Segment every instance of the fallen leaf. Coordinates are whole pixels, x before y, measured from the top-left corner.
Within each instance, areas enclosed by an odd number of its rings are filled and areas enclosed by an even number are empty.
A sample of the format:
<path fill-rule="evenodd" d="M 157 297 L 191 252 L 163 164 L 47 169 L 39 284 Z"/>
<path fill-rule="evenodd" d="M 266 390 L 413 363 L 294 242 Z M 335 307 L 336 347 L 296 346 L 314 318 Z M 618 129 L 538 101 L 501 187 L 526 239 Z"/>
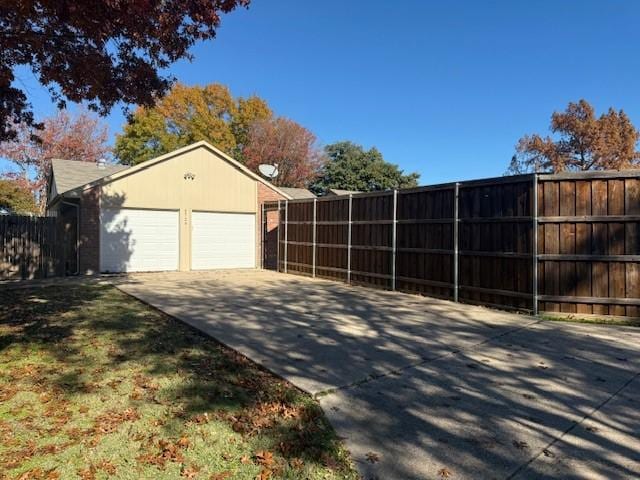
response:
<path fill-rule="evenodd" d="M 97 463 L 97 468 L 102 470 L 108 474 L 112 476 L 116 473 L 117 469 L 116 468 L 111 462 L 106 460 L 102 460 L 98 465 Z"/>
<path fill-rule="evenodd" d="M 520 450 L 524 450 L 529 448 L 529 446 L 527 442 L 523 441 L 515 441 L 514 439 L 513 444 L 514 446 Z"/>
<path fill-rule="evenodd" d="M 304 463 L 302 459 L 296 457 L 296 458 L 291 459 L 289 463 L 295 469 L 301 469 L 304 465 Z"/>
<path fill-rule="evenodd" d="M 443 468 L 438 471 L 438 475 L 442 478 L 450 478 L 452 474 L 452 472 L 446 468 Z"/>
<path fill-rule="evenodd" d="M 34 468 L 23 473 L 17 480 L 58 480 L 60 476 L 55 470 L 55 468 L 45 471 L 40 468 Z"/>
<path fill-rule="evenodd" d="M 268 467 L 273 464 L 273 454 L 269 451 L 260 451 L 256 453 L 256 459 L 258 464 L 263 466 Z"/>
<path fill-rule="evenodd" d="M 222 472 L 214 473 L 210 476 L 209 480 L 224 480 L 231 477 L 231 472 L 229 471 L 224 471 Z"/>
<path fill-rule="evenodd" d="M 272 471 L 271 470 L 267 468 L 263 468 L 260 473 L 256 476 L 256 480 L 267 480 L 271 479 L 272 475 Z"/>
<path fill-rule="evenodd" d="M 368 452 L 366 455 L 366 457 L 367 461 L 373 464 L 379 462 L 380 458 L 381 457 L 377 454 L 373 452 Z"/>
<path fill-rule="evenodd" d="M 181 476 L 188 479 L 192 479 L 196 477 L 198 472 L 200 471 L 200 468 L 196 466 L 191 466 L 187 467 L 183 466 L 181 470 Z"/>
<path fill-rule="evenodd" d="M 77 471 L 77 475 L 83 480 L 95 480 L 96 469 L 95 466 L 91 465 L 90 467 L 84 469 L 80 469 Z"/>
<path fill-rule="evenodd" d="M 246 465 L 251 463 L 249 456 L 245 455 L 241 457 L 240 461 L 241 463 Z"/>

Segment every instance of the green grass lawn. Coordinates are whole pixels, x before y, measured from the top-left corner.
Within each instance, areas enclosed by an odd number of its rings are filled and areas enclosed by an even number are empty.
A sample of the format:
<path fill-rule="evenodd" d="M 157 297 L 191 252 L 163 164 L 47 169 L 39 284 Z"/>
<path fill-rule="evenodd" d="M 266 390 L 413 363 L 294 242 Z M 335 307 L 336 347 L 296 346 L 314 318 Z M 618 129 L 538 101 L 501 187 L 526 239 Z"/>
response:
<path fill-rule="evenodd" d="M 356 479 L 356 474 L 343 447 L 313 399 L 229 349 L 194 330 L 105 285 L 70 285 L 0 292 L 0 478 L 35 479 L 98 478 L 149 479 L 186 478 L 207 479 Z"/>
<path fill-rule="evenodd" d="M 604 316 L 602 317 L 591 315 L 593 316 L 580 316 L 580 314 L 559 315 L 555 315 L 552 313 L 544 313 L 542 316 L 543 320 L 572 323 L 577 323 L 596 324 L 616 326 L 623 326 L 640 327 L 640 319 L 631 317 L 608 317 Z"/>

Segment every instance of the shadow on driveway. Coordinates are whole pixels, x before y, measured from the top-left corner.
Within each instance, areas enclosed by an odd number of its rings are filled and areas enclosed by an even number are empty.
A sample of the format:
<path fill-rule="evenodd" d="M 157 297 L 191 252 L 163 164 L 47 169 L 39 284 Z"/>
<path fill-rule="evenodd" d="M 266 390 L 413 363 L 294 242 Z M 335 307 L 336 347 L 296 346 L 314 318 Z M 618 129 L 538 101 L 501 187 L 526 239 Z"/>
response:
<path fill-rule="evenodd" d="M 365 478 L 397 479 L 452 478 L 637 478 L 640 473 L 640 379 L 640 329 L 543 322 L 530 317 L 411 295 L 354 287 L 332 282 L 260 271 L 138 275 L 119 282 L 119 288 L 209 334 L 318 397 L 335 428 L 345 440 Z"/>

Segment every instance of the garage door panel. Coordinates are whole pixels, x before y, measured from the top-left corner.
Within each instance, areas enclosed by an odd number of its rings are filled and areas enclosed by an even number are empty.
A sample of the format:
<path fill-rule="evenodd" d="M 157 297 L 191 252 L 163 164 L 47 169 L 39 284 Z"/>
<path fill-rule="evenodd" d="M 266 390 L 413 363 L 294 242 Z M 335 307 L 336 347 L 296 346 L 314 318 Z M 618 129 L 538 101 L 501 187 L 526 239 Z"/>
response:
<path fill-rule="evenodd" d="M 255 214 L 201 212 L 192 212 L 192 262 L 191 269 L 196 270 L 242 268 L 255 268 L 255 252 L 256 248 L 255 237 Z"/>
<path fill-rule="evenodd" d="M 100 266 L 103 272 L 167 271 L 177 270 L 179 259 L 179 218 L 178 211 L 156 210 L 120 209 L 102 209 L 101 216 Z"/>

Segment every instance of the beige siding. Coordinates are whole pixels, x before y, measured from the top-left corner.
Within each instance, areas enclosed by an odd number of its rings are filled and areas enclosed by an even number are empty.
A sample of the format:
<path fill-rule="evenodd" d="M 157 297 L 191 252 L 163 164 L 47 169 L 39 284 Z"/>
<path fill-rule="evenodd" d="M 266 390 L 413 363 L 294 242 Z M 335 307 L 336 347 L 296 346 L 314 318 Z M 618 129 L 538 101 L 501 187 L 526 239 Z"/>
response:
<path fill-rule="evenodd" d="M 127 208 L 168 209 L 180 210 L 180 270 L 189 270 L 191 261 L 191 223 L 191 212 L 195 210 L 221 212 L 257 213 L 257 182 L 206 148 L 199 148 L 150 166 L 146 169 L 121 177 L 102 187 L 101 208 Z M 196 176 L 193 180 L 183 178 L 188 172 Z"/>

